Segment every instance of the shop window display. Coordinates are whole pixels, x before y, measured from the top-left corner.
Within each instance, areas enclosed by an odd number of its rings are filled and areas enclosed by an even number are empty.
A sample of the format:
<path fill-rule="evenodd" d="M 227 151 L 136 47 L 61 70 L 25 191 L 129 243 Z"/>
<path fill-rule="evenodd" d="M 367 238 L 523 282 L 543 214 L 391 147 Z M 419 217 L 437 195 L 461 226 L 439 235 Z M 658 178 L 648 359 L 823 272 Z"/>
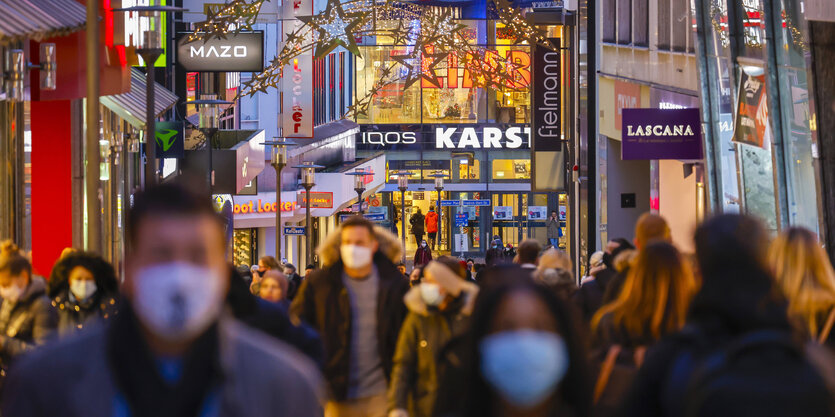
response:
<path fill-rule="evenodd" d="M 492 180 L 507 180 L 530 179 L 530 172 L 531 166 L 530 159 L 498 159 L 492 161 Z"/>

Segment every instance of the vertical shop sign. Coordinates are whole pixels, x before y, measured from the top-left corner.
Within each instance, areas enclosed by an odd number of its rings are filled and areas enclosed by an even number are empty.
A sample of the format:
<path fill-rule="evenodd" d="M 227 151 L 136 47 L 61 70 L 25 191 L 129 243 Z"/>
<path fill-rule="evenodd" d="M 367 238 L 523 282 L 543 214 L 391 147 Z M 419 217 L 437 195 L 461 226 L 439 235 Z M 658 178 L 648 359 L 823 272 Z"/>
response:
<path fill-rule="evenodd" d="M 532 105 L 531 154 L 531 183 L 533 191 L 558 191 L 565 188 L 565 161 L 563 151 L 561 94 L 562 84 L 561 49 L 554 50 L 537 44 L 534 48 L 533 65 Z M 561 42 L 561 38 L 549 38 L 550 43 L 559 48 Z"/>
<path fill-rule="evenodd" d="M 637 108 L 641 108 L 641 86 L 636 84 L 616 80 L 614 81 L 615 103 L 616 110 L 615 119 L 615 129 L 621 130 L 622 122 L 623 109 Z"/>
<path fill-rule="evenodd" d="M 561 53 L 559 49 L 553 50 L 541 45 L 536 45 L 534 57 L 533 118 L 534 124 L 533 147 L 534 151 L 561 151 L 561 90 L 562 86 Z M 550 38 L 550 42 L 554 45 L 560 46 L 560 38 Z"/>
<path fill-rule="evenodd" d="M 764 75 L 752 76 L 742 71 L 739 88 L 736 120 L 734 127 L 734 141 L 759 147 L 763 147 L 768 127 L 768 115 L 767 96 L 764 92 L 765 82 Z"/>
<path fill-rule="evenodd" d="M 157 159 L 170 158 L 184 158 L 184 126 L 183 122 L 169 121 L 165 122 L 156 122 L 155 127 L 155 134 L 156 150 L 155 154 Z"/>
<path fill-rule="evenodd" d="M 284 67 L 282 82 L 282 131 L 284 137 L 299 138 L 313 138 L 314 116 L 313 81 L 314 61 L 312 51 L 297 56 Z M 298 20 L 298 16 L 306 16 L 313 15 L 313 0 L 288 0 L 283 2 L 281 13 L 282 19 L 287 20 L 285 24 L 294 31 L 303 26 L 303 22 Z"/>

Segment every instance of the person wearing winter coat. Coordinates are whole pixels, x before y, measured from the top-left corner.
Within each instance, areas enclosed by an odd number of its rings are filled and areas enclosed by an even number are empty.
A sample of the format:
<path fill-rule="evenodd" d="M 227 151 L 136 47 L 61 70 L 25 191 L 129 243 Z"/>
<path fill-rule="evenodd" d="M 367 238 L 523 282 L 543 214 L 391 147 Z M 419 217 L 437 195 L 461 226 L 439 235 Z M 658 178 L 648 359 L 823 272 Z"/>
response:
<path fill-rule="evenodd" d="M 414 265 L 417 267 L 426 265 L 433 259 L 431 250 L 428 244 L 424 239 L 419 244 L 419 246 L 415 253 L 414 261 Z"/>
<path fill-rule="evenodd" d="M 398 335 L 407 311 L 402 299 L 410 288 L 394 264 L 401 259 L 401 246 L 394 235 L 382 227 L 374 225 L 362 216 L 353 216 L 346 220 L 320 245 L 318 252 L 324 266 L 305 278 L 299 291 L 291 306 L 291 314 L 311 326 L 320 333 L 325 348 L 324 375 L 330 390 L 330 399 L 325 408 L 325 417 L 358 416 L 384 416 L 387 410 L 386 397 Z"/>
<path fill-rule="evenodd" d="M 491 267 L 500 264 L 505 263 L 504 252 L 499 239 L 494 239 L 491 244 L 491 248 L 486 252 L 485 262 L 487 267 Z"/>
<path fill-rule="evenodd" d="M 32 265 L 15 244 L 7 242 L 0 245 L 0 303 L 0 367 L 5 371 L 21 355 L 47 342 L 57 326 L 57 317 L 50 305 L 45 279 L 32 275 Z"/>
<path fill-rule="evenodd" d="M 431 249 L 434 250 L 436 244 L 438 229 L 438 215 L 435 211 L 434 207 L 430 206 L 429 211 L 425 217 L 425 223 Z"/>
<path fill-rule="evenodd" d="M 540 256 L 538 264 L 533 276 L 536 282 L 551 290 L 560 300 L 566 301 L 570 300 L 572 295 L 576 292 L 577 288 L 572 272 L 572 263 L 571 259 L 564 251 L 554 248 L 549 248 Z"/>
<path fill-rule="evenodd" d="M 546 223 L 548 244 L 549 244 L 555 248 L 559 248 L 559 239 L 563 236 L 562 230 L 560 226 L 560 221 L 557 215 L 557 211 L 552 211 L 551 214 Z"/>
<path fill-rule="evenodd" d="M 422 213 L 420 208 L 417 208 L 416 213 L 412 215 L 409 221 L 411 226 L 411 233 L 414 235 L 416 244 L 420 244 L 423 239 L 425 232 L 424 221 L 425 223 L 425 217 Z"/>
<path fill-rule="evenodd" d="M 774 417 L 790 415 L 794 417 L 835 416 L 835 396 L 826 380 L 832 373 L 817 369 L 809 353 L 818 345 L 805 344 L 788 316 L 788 304 L 779 290 L 768 265 L 769 233 L 757 219 L 745 216 L 725 214 L 709 219 L 697 229 L 694 239 L 701 285 L 688 310 L 683 331 L 664 338 L 648 351 L 619 415 L 625 417 L 641 417 L 706 416 L 717 417 L 750 415 Z"/>
<path fill-rule="evenodd" d="M 84 328 L 87 325 L 96 321 L 112 319 L 118 311 L 118 282 L 113 267 L 106 261 L 98 255 L 86 252 L 75 252 L 62 258 L 54 265 L 50 276 L 48 292 L 52 308 L 56 310 L 58 318 L 58 333 L 63 336 Z"/>
<path fill-rule="evenodd" d="M 402 326 L 398 340 L 388 397 L 389 417 L 431 417 L 438 385 L 436 366 L 437 358 L 444 346 L 454 337 L 466 330 L 478 290 L 478 286 L 465 280 L 464 270 L 454 258 L 444 256 L 429 263 L 425 268 L 423 282 L 410 290 L 403 299 L 410 312 Z"/>

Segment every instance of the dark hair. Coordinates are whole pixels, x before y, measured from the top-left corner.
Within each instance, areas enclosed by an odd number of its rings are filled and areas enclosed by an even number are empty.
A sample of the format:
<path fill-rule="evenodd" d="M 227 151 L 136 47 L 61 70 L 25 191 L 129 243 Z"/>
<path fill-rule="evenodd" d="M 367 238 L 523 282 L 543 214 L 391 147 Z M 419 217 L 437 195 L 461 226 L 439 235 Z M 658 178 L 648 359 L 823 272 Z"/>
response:
<path fill-rule="evenodd" d="M 475 265 L 475 262 L 473 258 L 468 258 L 467 257 L 466 262 L 470 263 L 468 262 L 473 262 Z"/>
<path fill-rule="evenodd" d="M 265 264 L 265 266 L 271 270 L 277 270 L 280 266 L 279 262 L 277 261 L 275 257 L 268 255 L 266 255 L 259 258 L 259 262 Z M 289 265 L 291 267 L 293 266 L 289 264 L 286 264 L 285 267 Z"/>
<path fill-rule="evenodd" d="M 289 263 L 285 263 L 284 266 L 284 268 L 289 268 L 294 272 L 296 272 L 297 269 L 296 268 L 293 264 Z"/>
<path fill-rule="evenodd" d="M 519 263 L 535 263 L 537 259 L 542 248 L 540 244 L 536 241 L 532 239 L 527 239 L 522 242 L 519 246 L 517 252 L 519 259 Z"/>
<path fill-rule="evenodd" d="M 792 329 L 787 312 L 787 302 L 780 292 L 767 266 L 766 259 L 769 240 L 768 234 L 759 221 L 752 217 L 726 214 L 714 217 L 703 223 L 695 233 L 696 254 L 702 281 L 701 288 L 694 298 L 688 320 L 719 322 L 729 331 L 735 334 L 759 328 Z"/>
<path fill-rule="evenodd" d="M 313 264 L 309 264 L 306 266 L 306 270 L 308 269 L 312 270 L 316 268 L 315 267 Z"/>
<path fill-rule="evenodd" d="M 59 259 L 55 264 L 51 272 L 48 287 L 48 295 L 53 298 L 61 294 L 69 289 L 69 278 L 71 271 L 77 267 L 81 267 L 89 271 L 93 276 L 97 289 L 97 294 L 100 296 L 105 295 L 109 296 L 114 295 L 118 292 L 118 281 L 113 266 L 97 254 L 88 252 L 76 252 Z"/>
<path fill-rule="evenodd" d="M 32 267 L 30 262 L 22 253 L 17 245 L 10 241 L 0 242 L 0 272 L 8 272 L 15 277 L 26 271 L 31 279 L 32 272 Z"/>
<path fill-rule="evenodd" d="M 360 215 L 354 215 L 349 217 L 344 221 L 342 222 L 341 226 L 343 230 L 348 227 L 362 227 L 367 229 L 372 238 L 372 239 L 376 239 L 374 231 L 374 227 L 373 223 L 364 217 Z"/>
<path fill-rule="evenodd" d="M 405 268 L 405 264 L 403 262 L 399 262 L 397 265 L 397 267 L 404 266 Z"/>
<path fill-rule="evenodd" d="M 149 188 L 136 194 L 133 205 L 127 212 L 127 230 L 130 244 L 135 245 L 141 221 L 146 218 L 160 215 L 167 216 L 187 216 L 191 217 L 204 215 L 212 218 L 219 227 L 223 227 L 223 222 L 217 214 L 209 194 L 198 193 L 183 185 L 175 183 L 166 183 Z"/>
<path fill-rule="evenodd" d="M 558 329 L 568 348 L 569 360 L 569 368 L 559 387 L 560 405 L 571 408 L 567 414 L 576 417 L 589 417 L 591 404 L 591 387 L 588 377 L 583 337 L 571 312 L 570 307 L 545 288 L 535 284 L 529 276 L 518 266 L 503 268 L 495 268 L 485 271 L 492 285 L 484 286 L 477 299 L 472 316 L 469 334 L 463 342 L 467 348 L 464 369 L 466 381 L 470 384 L 465 388 L 465 396 L 460 403 L 462 415 L 470 417 L 482 417 L 495 415 L 492 409 L 493 404 L 488 399 L 492 397 L 491 390 L 480 372 L 481 357 L 479 343 L 490 334 L 492 324 L 501 302 L 507 297 L 518 292 L 529 292 L 542 300 L 556 321 Z M 442 387 L 447 390 L 453 387 Z"/>

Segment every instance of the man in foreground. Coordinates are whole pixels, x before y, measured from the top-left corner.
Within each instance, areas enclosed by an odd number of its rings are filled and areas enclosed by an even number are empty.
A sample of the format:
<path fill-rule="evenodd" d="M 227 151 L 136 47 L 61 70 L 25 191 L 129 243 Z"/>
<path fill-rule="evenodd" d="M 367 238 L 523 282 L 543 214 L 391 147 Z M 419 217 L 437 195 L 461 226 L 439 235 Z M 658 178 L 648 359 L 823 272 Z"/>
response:
<path fill-rule="evenodd" d="M 224 230 L 207 196 L 196 195 L 178 185 L 161 185 L 137 196 L 128 221 L 129 251 L 126 260 L 126 277 L 121 289 L 124 301 L 120 314 L 102 327 L 93 328 L 27 356 L 10 372 L 0 405 L 3 416 L 229 416 L 318 416 L 322 411 L 319 379 L 314 365 L 305 357 L 281 342 L 245 327 L 223 313 L 224 301 L 230 282 L 229 268 L 226 263 Z"/>

